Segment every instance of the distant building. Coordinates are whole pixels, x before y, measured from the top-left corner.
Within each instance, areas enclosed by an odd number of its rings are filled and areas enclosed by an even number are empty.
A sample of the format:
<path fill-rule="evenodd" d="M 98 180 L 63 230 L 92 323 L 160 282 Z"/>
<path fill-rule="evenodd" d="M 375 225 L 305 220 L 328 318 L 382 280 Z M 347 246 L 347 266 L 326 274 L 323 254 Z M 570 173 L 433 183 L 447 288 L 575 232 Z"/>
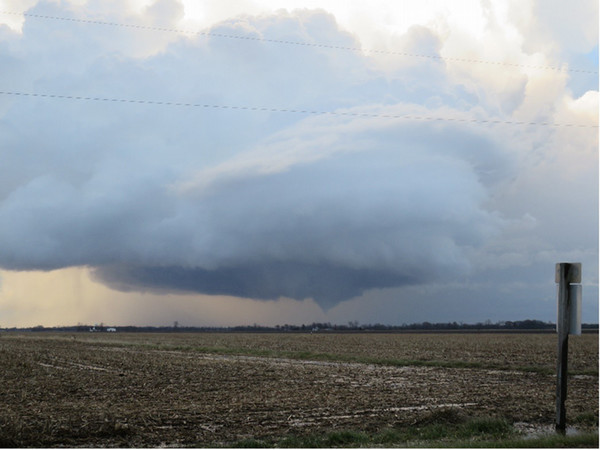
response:
<path fill-rule="evenodd" d="M 117 331 L 116 328 L 112 327 L 109 327 L 105 330 L 108 332 L 115 332 Z"/>

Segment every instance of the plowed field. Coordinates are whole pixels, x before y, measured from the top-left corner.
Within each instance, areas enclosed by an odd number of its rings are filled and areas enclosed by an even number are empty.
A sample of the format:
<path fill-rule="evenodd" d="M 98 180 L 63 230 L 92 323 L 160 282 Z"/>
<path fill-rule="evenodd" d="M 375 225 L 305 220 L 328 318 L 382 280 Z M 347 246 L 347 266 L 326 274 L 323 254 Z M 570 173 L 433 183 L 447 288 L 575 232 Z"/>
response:
<path fill-rule="evenodd" d="M 393 427 L 408 426 L 425 421 L 436 411 L 457 411 L 473 417 L 502 417 L 515 424 L 550 425 L 554 422 L 556 338 L 553 334 L 516 335 L 512 334 L 231 334 L 89 334 L 3 333 L 0 337 L 0 445 L 37 447 L 76 446 L 96 447 L 225 446 L 247 438 L 259 439 L 342 430 L 375 432 Z M 586 335 L 570 339 L 570 376 L 567 406 L 568 420 L 580 416 L 598 416 L 598 335 Z"/>

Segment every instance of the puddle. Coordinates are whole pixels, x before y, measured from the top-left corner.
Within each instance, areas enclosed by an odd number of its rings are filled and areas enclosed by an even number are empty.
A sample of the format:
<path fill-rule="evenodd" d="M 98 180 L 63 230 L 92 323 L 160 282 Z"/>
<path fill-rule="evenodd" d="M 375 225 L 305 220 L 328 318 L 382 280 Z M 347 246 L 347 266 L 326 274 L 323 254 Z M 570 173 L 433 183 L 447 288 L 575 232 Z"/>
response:
<path fill-rule="evenodd" d="M 518 422 L 513 425 L 516 430 L 522 432 L 524 435 L 525 439 L 531 439 L 546 436 L 552 435 L 556 434 L 555 426 L 546 424 L 534 424 L 523 422 Z M 580 430 L 574 427 L 566 427 L 566 436 L 574 436 L 580 434 Z"/>

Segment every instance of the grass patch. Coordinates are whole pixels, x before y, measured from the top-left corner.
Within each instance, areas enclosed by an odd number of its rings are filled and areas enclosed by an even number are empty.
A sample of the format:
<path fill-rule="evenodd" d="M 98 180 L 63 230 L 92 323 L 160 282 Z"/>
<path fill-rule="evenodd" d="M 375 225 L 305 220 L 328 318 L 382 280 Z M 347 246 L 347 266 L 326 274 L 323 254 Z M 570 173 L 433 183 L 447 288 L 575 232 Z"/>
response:
<path fill-rule="evenodd" d="M 509 439 L 518 435 L 506 420 L 489 418 L 479 419 L 468 419 L 455 410 L 434 411 L 419 423 L 415 425 L 383 430 L 379 432 L 370 434 L 365 432 L 349 430 L 335 431 L 320 435 L 289 436 L 281 439 L 245 440 L 234 443 L 232 447 L 295 448 L 334 448 L 341 447 L 345 448 L 383 446 L 438 447 L 451 447 L 455 446 L 466 447 L 483 445 L 490 442 L 492 447 L 506 440 L 517 442 Z"/>
<path fill-rule="evenodd" d="M 487 419 L 475 419 L 459 426 L 456 434 L 461 437 L 467 437 L 467 438 L 480 436 L 497 437 L 502 437 L 511 434 L 512 430 L 512 426 L 504 419 Z"/>
<path fill-rule="evenodd" d="M 599 420 L 597 412 L 586 412 L 581 414 L 580 414 L 573 418 L 572 422 L 579 425 L 586 426 L 598 426 Z"/>
<path fill-rule="evenodd" d="M 341 431 L 328 433 L 324 435 L 290 436 L 280 439 L 268 439 L 262 440 L 246 439 L 230 445 L 234 448 L 340 448 L 385 447 L 435 448 L 598 448 L 598 433 L 588 433 L 569 436 L 564 436 L 560 434 L 530 438 L 521 437 L 510 427 L 509 431 L 504 431 L 504 424 L 499 428 L 495 425 L 490 433 L 486 430 L 490 422 L 481 429 L 481 422 L 472 429 L 472 425 L 456 428 L 444 424 L 432 425 L 414 430 L 408 429 L 390 429 L 371 435 L 363 432 L 351 431 Z"/>
<path fill-rule="evenodd" d="M 328 434 L 325 440 L 325 445 L 328 447 L 341 447 L 352 446 L 369 443 L 369 438 L 366 434 L 358 432 L 350 431 L 342 431 L 340 432 L 335 432 Z"/>
<path fill-rule="evenodd" d="M 289 436 L 280 439 L 270 438 L 260 440 L 248 439 L 233 443 L 231 447 L 246 448 L 337 448 L 378 447 L 449 448 L 598 448 L 598 433 L 581 433 L 574 435 L 553 434 L 534 437 L 525 437 L 503 418 L 470 418 L 455 409 L 433 411 L 413 425 L 387 429 L 371 434 L 363 431 L 349 430 L 334 431 L 324 434 Z"/>
<path fill-rule="evenodd" d="M 267 445 L 264 441 L 252 439 L 244 439 L 234 444 L 235 449 L 236 448 L 266 448 L 271 447 L 271 445 Z"/>
<path fill-rule="evenodd" d="M 470 447 L 485 448 L 598 448 L 599 442 L 598 433 L 586 433 L 572 436 L 564 436 L 559 434 L 532 438 L 512 438 L 495 441 L 479 441 L 475 442 L 469 441 L 457 441 L 453 447 L 470 448 Z"/>

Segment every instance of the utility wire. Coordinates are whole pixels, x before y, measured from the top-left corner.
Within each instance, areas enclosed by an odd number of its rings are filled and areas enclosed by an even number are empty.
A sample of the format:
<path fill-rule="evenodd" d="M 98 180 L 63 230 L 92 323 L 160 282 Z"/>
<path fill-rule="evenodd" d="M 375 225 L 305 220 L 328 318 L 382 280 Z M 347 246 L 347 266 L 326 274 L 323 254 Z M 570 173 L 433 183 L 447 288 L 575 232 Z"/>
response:
<path fill-rule="evenodd" d="M 541 66 L 494 61 L 447 57 L 440 56 L 405 52 L 371 49 L 364 49 L 360 47 L 342 46 L 338 46 L 326 44 L 285 40 L 269 39 L 261 37 L 236 35 L 211 32 L 195 31 L 139 25 L 123 23 L 100 21 L 95 20 L 44 15 L 21 12 L 0 11 L 0 14 L 13 15 L 20 15 L 31 18 L 64 21 L 99 25 L 117 27 L 129 28 L 148 31 L 155 31 L 223 38 L 256 41 L 289 45 L 293 45 L 370 53 L 385 54 L 408 57 L 427 58 L 448 61 L 454 61 L 464 63 L 487 64 L 499 66 L 519 67 L 526 68 L 543 70 L 562 71 L 579 73 L 598 74 L 598 71 L 572 68 L 549 66 Z"/>
<path fill-rule="evenodd" d="M 215 109 L 221 109 L 251 111 L 285 113 L 291 113 L 313 115 L 327 115 L 355 117 L 425 121 L 455 122 L 481 124 L 497 124 L 531 126 L 564 127 L 587 128 L 599 128 L 598 125 L 568 123 L 538 122 L 480 119 L 473 119 L 453 117 L 442 117 L 411 115 L 381 114 L 334 111 L 324 111 L 282 108 L 262 107 L 257 107 L 242 105 L 225 105 L 146 100 L 102 97 L 92 97 L 39 93 L 8 91 L 0 91 L 0 95 L 57 99 L 119 103 L 155 105 L 160 106 L 185 107 Z"/>

